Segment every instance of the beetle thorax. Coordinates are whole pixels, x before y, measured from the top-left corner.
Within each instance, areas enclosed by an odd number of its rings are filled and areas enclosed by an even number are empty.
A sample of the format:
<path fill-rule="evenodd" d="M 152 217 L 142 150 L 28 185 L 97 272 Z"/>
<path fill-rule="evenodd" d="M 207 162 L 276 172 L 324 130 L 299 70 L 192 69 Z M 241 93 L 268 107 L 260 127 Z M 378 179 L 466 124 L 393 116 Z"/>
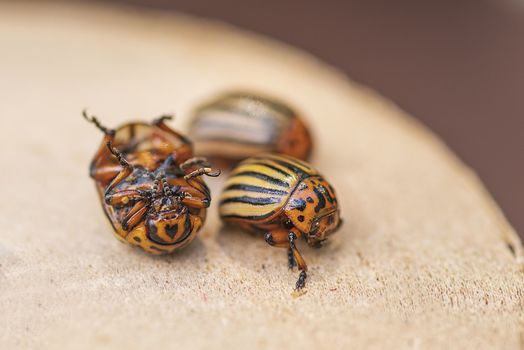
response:
<path fill-rule="evenodd" d="M 301 181 L 297 186 L 295 190 L 290 197 L 285 207 L 285 214 L 292 223 L 294 227 L 304 233 L 312 245 L 318 240 L 323 240 L 326 235 L 335 231 L 339 224 L 338 207 L 338 203 L 334 192 L 330 185 L 320 176 L 311 176 Z"/>

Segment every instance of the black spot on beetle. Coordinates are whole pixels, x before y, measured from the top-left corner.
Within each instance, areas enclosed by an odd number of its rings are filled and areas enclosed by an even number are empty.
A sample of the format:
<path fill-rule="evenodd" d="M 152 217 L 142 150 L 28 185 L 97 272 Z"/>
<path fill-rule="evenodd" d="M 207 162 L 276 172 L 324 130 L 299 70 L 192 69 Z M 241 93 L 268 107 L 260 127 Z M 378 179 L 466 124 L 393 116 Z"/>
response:
<path fill-rule="evenodd" d="M 319 190 L 316 186 L 314 189 L 315 194 L 316 194 L 319 201 L 315 207 L 314 209 L 316 213 L 317 213 L 326 206 L 326 202 L 323 191 Z"/>
<path fill-rule="evenodd" d="M 322 185 L 320 185 L 319 188 L 321 191 L 325 196 L 330 203 L 334 203 L 334 200 L 332 196 L 331 196 L 329 191 Z"/>
<path fill-rule="evenodd" d="M 150 234 L 157 235 L 157 228 L 155 223 L 153 222 L 149 222 L 148 225 L 148 229 Z"/>
<path fill-rule="evenodd" d="M 187 214 L 185 219 L 184 226 L 184 231 L 181 241 L 184 240 L 191 234 L 192 230 L 192 226 L 190 218 L 189 214 L 188 216 Z"/>
<path fill-rule="evenodd" d="M 154 242 L 160 244 L 166 244 L 167 242 L 162 239 L 162 238 L 158 236 L 158 229 L 154 221 L 150 221 L 152 222 L 149 222 L 146 228 L 147 233 L 147 237 Z M 154 249 L 156 248 L 151 248 Z"/>
<path fill-rule="evenodd" d="M 313 198 L 309 196 L 306 198 L 307 202 L 312 203 L 314 202 Z"/>
<path fill-rule="evenodd" d="M 284 226 L 286 229 L 290 229 L 294 226 L 291 220 L 287 219 L 289 220 L 287 220 L 284 222 Z"/>
<path fill-rule="evenodd" d="M 294 199 L 291 204 L 292 208 L 300 211 L 304 211 L 306 207 L 306 202 L 301 198 L 297 199 Z"/>
<path fill-rule="evenodd" d="M 175 225 L 167 225 L 165 226 L 165 230 L 168 236 L 169 236 L 172 240 L 178 231 L 178 224 L 173 224 Z"/>
<path fill-rule="evenodd" d="M 135 240 L 137 242 L 141 242 L 141 239 L 139 237 L 135 236 L 134 235 L 133 240 Z"/>
<path fill-rule="evenodd" d="M 302 215 L 300 215 L 297 217 L 298 221 L 303 222 L 305 219 L 306 218 Z"/>

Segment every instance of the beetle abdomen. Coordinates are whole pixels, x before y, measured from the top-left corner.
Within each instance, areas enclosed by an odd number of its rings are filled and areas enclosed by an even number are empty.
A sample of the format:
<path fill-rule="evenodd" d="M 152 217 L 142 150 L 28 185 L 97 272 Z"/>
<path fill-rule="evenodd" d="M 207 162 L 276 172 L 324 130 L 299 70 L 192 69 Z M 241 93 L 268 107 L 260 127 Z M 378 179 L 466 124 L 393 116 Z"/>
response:
<path fill-rule="evenodd" d="M 305 160 L 309 155 L 311 148 L 311 137 L 305 125 L 295 112 L 284 104 L 265 97 L 243 93 L 230 93 L 202 106 L 195 111 L 189 133 L 196 145 L 196 154 L 232 161 L 237 161 L 258 154 L 266 152 L 275 152 L 284 153 Z"/>
<path fill-rule="evenodd" d="M 282 155 L 265 154 L 260 156 L 247 159 L 234 168 L 226 183 L 220 198 L 220 215 L 224 221 L 240 223 L 249 222 L 253 230 L 258 225 L 264 225 L 278 216 L 299 183 L 305 178 L 317 174 L 315 170 L 300 160 Z"/>

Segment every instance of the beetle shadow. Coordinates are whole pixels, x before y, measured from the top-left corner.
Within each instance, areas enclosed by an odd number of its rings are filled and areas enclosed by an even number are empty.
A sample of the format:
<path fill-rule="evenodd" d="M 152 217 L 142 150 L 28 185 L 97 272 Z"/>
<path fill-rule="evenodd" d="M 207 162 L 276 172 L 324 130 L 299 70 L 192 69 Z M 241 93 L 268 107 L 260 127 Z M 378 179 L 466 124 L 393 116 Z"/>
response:
<path fill-rule="evenodd" d="M 225 225 L 218 230 L 217 237 L 217 242 L 221 249 L 228 257 L 244 267 L 253 270 L 259 271 L 269 266 L 275 266 L 278 268 L 287 268 L 288 264 L 286 248 L 272 247 L 266 243 L 262 234 L 248 232 L 236 227 Z M 329 240 L 320 248 L 311 248 L 303 238 L 297 241 L 297 247 L 304 257 L 308 265 L 335 263 L 340 252 L 343 238 L 339 236 Z"/>
<path fill-rule="evenodd" d="M 285 253 L 285 249 L 271 247 L 265 241 L 262 234 L 258 234 L 245 231 L 239 228 L 228 225 L 222 225 L 217 233 L 216 240 L 222 252 L 229 258 L 244 267 L 253 270 L 259 271 L 269 265 L 275 264 L 275 262 L 279 262 L 284 263 Z"/>
<path fill-rule="evenodd" d="M 154 261 L 159 263 L 170 264 L 181 264 L 192 263 L 200 261 L 205 261 L 207 254 L 207 250 L 204 244 L 198 236 L 197 236 L 192 242 L 185 247 L 181 249 L 176 250 L 172 253 L 164 255 L 151 255 L 143 251 L 137 247 L 128 246 L 127 248 L 134 254 L 142 256 L 146 256 Z"/>
<path fill-rule="evenodd" d="M 166 256 L 166 263 L 186 262 L 205 261 L 207 254 L 207 249 L 202 241 L 201 237 L 197 236 L 189 245 Z"/>

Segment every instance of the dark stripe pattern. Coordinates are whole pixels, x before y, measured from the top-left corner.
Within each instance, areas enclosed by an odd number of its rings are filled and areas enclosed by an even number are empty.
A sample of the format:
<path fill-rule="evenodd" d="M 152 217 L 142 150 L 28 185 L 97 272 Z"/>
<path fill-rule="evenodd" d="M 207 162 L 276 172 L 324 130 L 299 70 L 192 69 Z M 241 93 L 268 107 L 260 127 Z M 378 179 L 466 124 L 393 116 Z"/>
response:
<path fill-rule="evenodd" d="M 225 191 L 230 190 L 239 190 L 249 192 L 260 193 L 264 193 L 276 195 L 285 195 L 289 192 L 288 191 L 280 190 L 269 188 L 264 187 L 245 184 L 233 184 L 228 186 L 224 189 Z"/>
<path fill-rule="evenodd" d="M 239 176 L 245 176 L 257 178 L 268 182 L 269 183 L 282 187 L 286 188 L 290 188 L 288 183 L 266 174 L 252 171 L 244 171 L 236 174 L 234 175 Z"/>
<path fill-rule="evenodd" d="M 277 155 L 264 155 L 247 159 L 236 167 L 227 181 L 220 200 L 220 215 L 224 220 L 237 219 L 253 221 L 259 223 L 266 222 L 268 218 L 274 216 L 283 208 L 301 180 L 317 173 L 305 163 L 290 157 Z M 304 208 L 307 203 L 303 200 L 294 204 L 296 208 Z"/>

